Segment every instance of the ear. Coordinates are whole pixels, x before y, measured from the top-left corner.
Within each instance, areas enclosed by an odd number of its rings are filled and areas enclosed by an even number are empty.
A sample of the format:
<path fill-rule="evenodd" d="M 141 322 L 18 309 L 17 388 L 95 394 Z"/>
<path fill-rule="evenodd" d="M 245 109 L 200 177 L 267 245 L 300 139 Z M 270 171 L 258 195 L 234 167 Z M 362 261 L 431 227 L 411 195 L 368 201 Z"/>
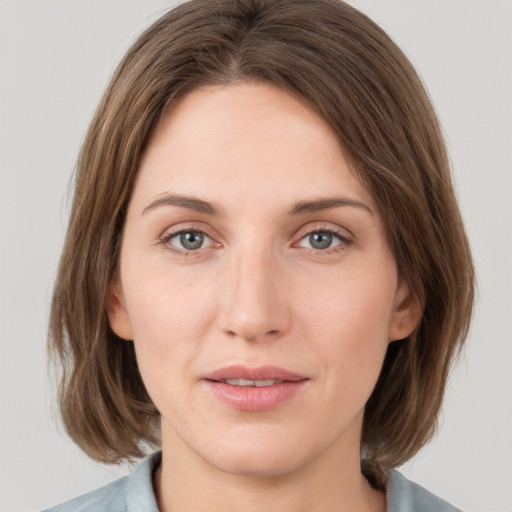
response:
<path fill-rule="evenodd" d="M 110 326 L 114 333 L 121 338 L 127 340 L 133 340 L 133 334 L 126 307 L 123 294 L 119 283 L 117 280 L 110 285 L 109 290 L 108 305 L 107 314 Z"/>
<path fill-rule="evenodd" d="M 390 342 L 408 337 L 415 329 L 418 325 L 421 319 L 423 311 L 421 306 L 414 297 L 407 282 L 400 278 L 394 302 L 394 308 L 390 324 L 389 337 Z"/>

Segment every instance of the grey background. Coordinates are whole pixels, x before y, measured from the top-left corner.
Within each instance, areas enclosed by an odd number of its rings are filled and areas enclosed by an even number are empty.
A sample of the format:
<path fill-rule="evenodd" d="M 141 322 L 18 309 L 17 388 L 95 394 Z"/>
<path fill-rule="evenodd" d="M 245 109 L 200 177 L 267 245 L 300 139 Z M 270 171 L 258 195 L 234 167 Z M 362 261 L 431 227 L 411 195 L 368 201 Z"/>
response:
<path fill-rule="evenodd" d="M 159 0 L 3 0 L 0 4 L 0 373 L 1 382 L 0 510 L 12 512 L 36 510 L 71 497 L 112 480 L 128 469 L 101 466 L 89 460 L 68 440 L 52 416 L 54 387 L 46 369 L 45 340 L 49 302 L 68 215 L 68 184 L 78 150 L 95 107 L 116 63 L 136 35 L 174 2 Z M 503 511 L 512 509 L 512 307 L 512 100 L 512 2 L 508 0 L 352 0 L 353 4 L 381 24 L 404 50 L 424 78 L 446 132 L 460 201 L 476 260 L 479 283 L 479 299 L 466 352 L 452 376 L 438 436 L 418 457 L 403 468 L 405 474 L 466 511 Z"/>

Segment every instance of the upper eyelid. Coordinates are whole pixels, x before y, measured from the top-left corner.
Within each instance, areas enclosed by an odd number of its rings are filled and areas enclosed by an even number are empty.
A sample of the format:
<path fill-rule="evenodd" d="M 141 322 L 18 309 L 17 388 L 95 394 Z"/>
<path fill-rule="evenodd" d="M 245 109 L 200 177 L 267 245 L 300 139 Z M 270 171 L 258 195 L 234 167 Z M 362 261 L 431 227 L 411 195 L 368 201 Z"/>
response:
<path fill-rule="evenodd" d="M 344 239 L 348 240 L 352 240 L 355 238 L 351 231 L 346 228 L 343 228 L 332 224 L 326 225 L 324 222 L 322 225 L 318 225 L 309 227 L 303 227 L 296 231 L 296 239 L 301 239 L 313 233 L 320 232 L 325 232 L 332 233 Z"/>
<path fill-rule="evenodd" d="M 181 228 L 176 230 L 170 231 L 164 231 L 163 235 L 168 238 L 169 237 L 173 237 L 183 233 L 199 233 L 203 234 L 207 236 L 210 236 L 208 232 L 206 230 L 195 228 L 194 229 L 188 228 Z"/>
<path fill-rule="evenodd" d="M 200 251 L 210 250 L 213 247 L 218 244 L 209 234 L 201 230 L 184 229 L 173 232 L 164 234 L 160 241 L 165 245 L 169 245 L 175 248 L 174 250 L 178 252 L 185 253 L 200 253 Z M 192 232 L 201 233 L 205 238 L 206 246 L 198 248 L 193 250 L 180 247 L 171 242 L 172 239 L 185 232 Z"/>
<path fill-rule="evenodd" d="M 335 231 L 317 230 L 313 230 L 300 237 L 294 242 L 290 246 L 297 246 L 305 240 L 313 233 L 327 233 L 331 234 L 335 238 L 337 238 L 339 243 L 333 247 L 326 249 L 319 250 L 326 253 L 329 251 L 339 249 L 339 246 L 346 248 L 353 245 L 354 242 L 353 239 L 346 236 Z M 320 249 L 313 249 L 316 251 Z M 306 247 L 305 249 L 311 249 Z"/>
<path fill-rule="evenodd" d="M 169 240 L 183 233 L 199 233 L 212 240 L 212 237 L 206 232 L 202 230 L 196 229 L 180 229 L 180 230 L 167 233 L 164 233 L 163 238 L 165 240 Z"/>
<path fill-rule="evenodd" d="M 181 228 L 170 232 L 166 230 L 156 243 L 166 246 L 168 251 L 184 256 L 187 255 L 194 255 L 198 256 L 202 254 L 206 251 L 211 250 L 214 245 L 216 245 L 215 239 L 202 229 Z M 201 247 L 197 249 L 187 249 L 183 247 L 180 247 L 171 242 L 172 239 L 186 232 L 191 232 L 200 233 L 206 237 L 209 241 L 208 245 L 205 247 Z"/>
<path fill-rule="evenodd" d="M 344 236 L 342 232 L 342 230 L 340 230 L 333 228 L 311 228 L 302 233 L 302 237 L 306 236 L 312 233 L 330 233 L 335 234 L 340 236 Z"/>
<path fill-rule="evenodd" d="M 191 223 L 183 222 L 185 223 L 180 223 L 176 226 L 168 227 L 161 232 L 159 239 L 168 239 L 181 233 L 186 232 L 198 232 L 203 234 L 213 239 L 214 238 L 213 229 L 208 226 L 207 227 L 201 226 L 195 223 Z"/>

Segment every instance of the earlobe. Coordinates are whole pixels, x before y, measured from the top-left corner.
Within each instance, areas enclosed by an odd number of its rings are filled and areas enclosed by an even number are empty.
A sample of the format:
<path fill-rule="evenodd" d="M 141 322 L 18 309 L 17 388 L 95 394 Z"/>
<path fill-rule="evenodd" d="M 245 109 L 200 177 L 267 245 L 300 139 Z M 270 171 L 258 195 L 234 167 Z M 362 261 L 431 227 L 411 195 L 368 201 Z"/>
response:
<path fill-rule="evenodd" d="M 109 320 L 110 327 L 117 336 L 126 340 L 133 340 L 133 335 L 121 288 L 118 282 L 115 282 L 110 285 L 109 291 L 107 315 Z"/>
<path fill-rule="evenodd" d="M 406 338 L 416 329 L 421 319 L 423 311 L 422 307 L 414 297 L 407 282 L 402 281 L 399 285 L 395 296 L 394 309 L 390 324 L 389 337 L 390 342 Z"/>

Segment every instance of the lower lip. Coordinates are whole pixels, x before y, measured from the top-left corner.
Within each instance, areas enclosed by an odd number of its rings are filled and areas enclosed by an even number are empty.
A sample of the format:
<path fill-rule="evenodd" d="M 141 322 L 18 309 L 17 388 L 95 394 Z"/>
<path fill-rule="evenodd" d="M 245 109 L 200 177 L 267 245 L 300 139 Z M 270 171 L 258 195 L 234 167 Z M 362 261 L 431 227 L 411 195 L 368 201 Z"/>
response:
<path fill-rule="evenodd" d="M 278 407 L 291 399 L 303 388 L 308 379 L 298 381 L 285 381 L 281 383 L 263 387 L 249 386 L 236 386 L 221 382 L 207 380 L 203 381 L 217 398 L 232 408 L 240 411 L 257 412 L 270 410 Z"/>

